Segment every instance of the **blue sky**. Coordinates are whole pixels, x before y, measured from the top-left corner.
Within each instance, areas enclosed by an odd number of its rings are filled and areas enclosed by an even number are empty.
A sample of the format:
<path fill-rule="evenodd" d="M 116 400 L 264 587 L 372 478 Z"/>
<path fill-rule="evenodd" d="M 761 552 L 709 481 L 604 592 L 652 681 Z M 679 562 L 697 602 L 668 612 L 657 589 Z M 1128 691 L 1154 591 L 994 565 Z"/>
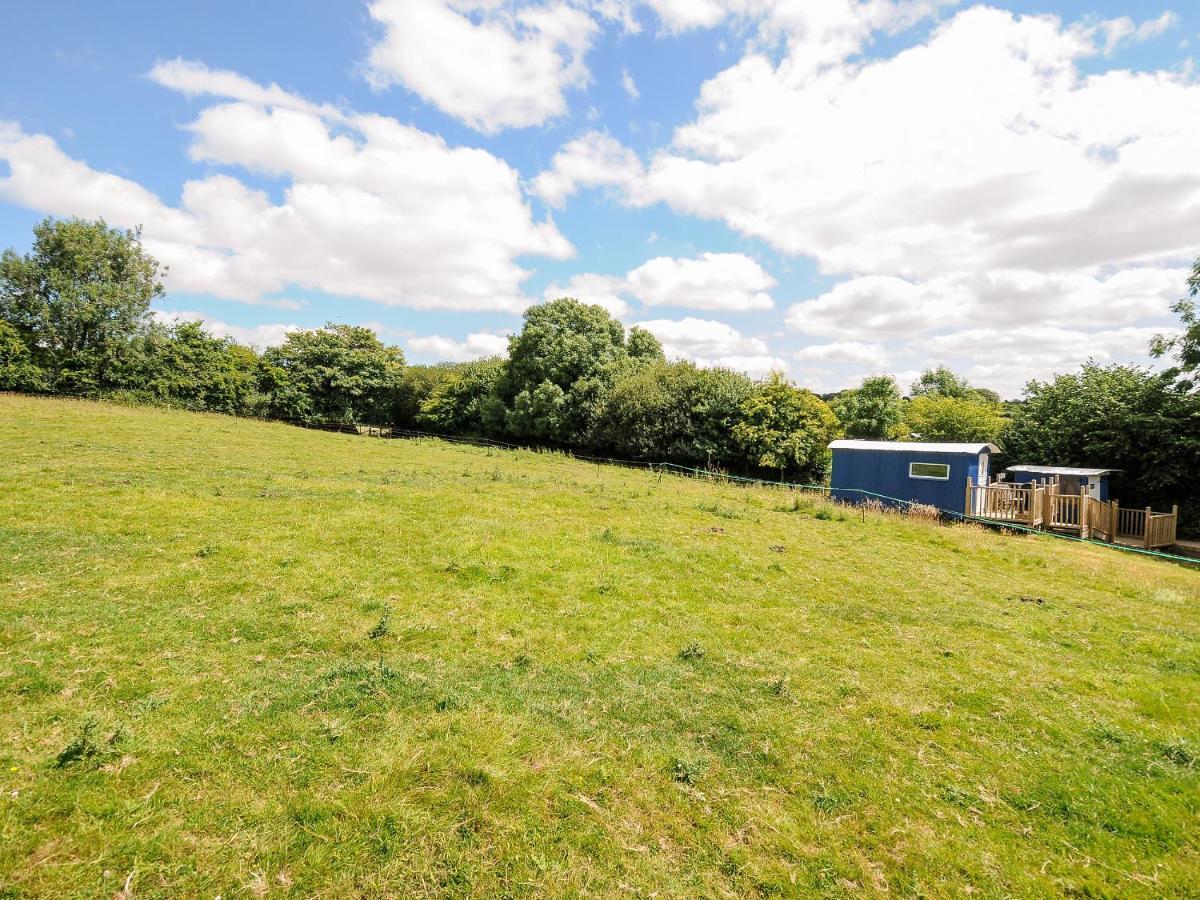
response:
<path fill-rule="evenodd" d="M 1093 1 L 976 4 L 926 0 L 571 0 L 376 0 L 372 2 L 282 2 L 179 4 L 17 4 L 5 14 L 9 40 L 0 74 L 0 245 L 27 249 L 33 224 L 46 215 L 103 216 L 115 225 L 143 225 L 148 247 L 171 266 L 161 315 L 205 318 L 216 331 L 259 343 L 278 341 L 286 329 L 339 321 L 371 324 L 416 361 L 468 358 L 499 350 L 526 305 L 560 292 L 607 304 L 626 324 L 646 323 L 672 354 L 761 374 L 775 367 L 818 391 L 844 387 L 875 371 L 909 379 L 924 366 L 948 362 L 980 383 L 1015 396 L 1026 379 L 1073 368 L 1085 359 L 1144 362 L 1148 336 L 1173 324 L 1166 307 L 1182 292 L 1186 266 L 1200 251 L 1200 88 L 1192 69 L 1200 22 L 1195 6 Z"/>

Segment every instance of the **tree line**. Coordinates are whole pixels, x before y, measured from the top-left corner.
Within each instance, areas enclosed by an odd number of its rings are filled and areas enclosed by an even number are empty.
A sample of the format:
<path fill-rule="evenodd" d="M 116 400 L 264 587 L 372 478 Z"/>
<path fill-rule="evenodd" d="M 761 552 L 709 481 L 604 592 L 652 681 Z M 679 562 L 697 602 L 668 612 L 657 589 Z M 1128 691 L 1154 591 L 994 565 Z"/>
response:
<path fill-rule="evenodd" d="M 1200 399 L 1194 374 L 1200 366 L 1200 332 L 1195 303 L 1200 287 L 1200 259 L 1176 310 L 1184 326 L 1180 337 L 1156 339 L 1151 351 L 1173 363 L 1162 373 L 1135 366 L 1086 364 L 1079 372 L 1028 383 L 1021 400 L 1005 402 L 944 367 L 930 368 L 904 393 L 890 376 L 867 377 L 857 388 L 822 397 L 791 384 L 778 372 L 761 382 L 735 371 L 666 360 L 657 338 L 641 328 L 627 329 L 601 307 L 566 298 L 529 308 L 505 356 L 464 363 L 408 365 L 401 349 L 384 344 L 370 328 L 342 325 L 290 332 L 281 345 L 258 350 L 211 334 L 199 322 L 158 323 L 151 312 L 166 273 L 142 246 L 140 232 L 111 228 L 102 221 L 48 219 L 35 227 L 32 251 L 23 256 L 9 249 L 0 258 L 0 389 L 94 396 L 306 423 L 355 423 L 487 438 L 799 481 L 818 482 L 827 474 L 829 441 L 842 436 L 887 440 L 988 441 L 1001 445 L 1003 462 L 1117 467 L 1125 471 L 1123 503 L 1184 504 L 1186 524 L 1200 516 L 1200 494 L 1191 475 L 1200 465 Z"/>

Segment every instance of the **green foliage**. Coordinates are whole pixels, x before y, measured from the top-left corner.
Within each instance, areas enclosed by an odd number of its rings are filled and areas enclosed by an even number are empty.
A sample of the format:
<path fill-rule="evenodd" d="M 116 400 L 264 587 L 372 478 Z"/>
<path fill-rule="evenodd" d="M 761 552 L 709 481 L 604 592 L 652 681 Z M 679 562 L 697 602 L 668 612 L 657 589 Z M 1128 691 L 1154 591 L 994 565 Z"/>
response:
<path fill-rule="evenodd" d="M 780 477 L 815 482 L 824 478 L 829 459 L 828 444 L 841 434 L 837 418 L 829 406 L 812 392 L 794 387 L 780 373 L 772 373 L 769 379 L 742 403 L 740 421 L 733 427 L 733 437 L 740 445 L 752 464 L 758 468 L 777 471 Z"/>
<path fill-rule="evenodd" d="M 943 442 L 997 442 L 1008 424 L 1000 405 L 972 397 L 957 397 L 932 394 L 926 394 L 909 400 L 905 408 L 905 423 L 914 439 L 925 441 Z"/>
<path fill-rule="evenodd" d="M 1187 295 L 1176 302 L 1171 309 L 1180 316 L 1182 329 L 1180 334 L 1174 337 L 1157 336 L 1152 343 L 1151 352 L 1156 358 L 1172 354 L 1178 363 L 1178 373 L 1186 376 L 1180 386 L 1189 391 L 1197 385 L 1197 380 L 1193 376 L 1200 368 L 1200 314 L 1197 309 L 1196 299 L 1200 294 L 1200 257 L 1195 262 L 1189 279 Z"/>
<path fill-rule="evenodd" d="M 1000 397 L 995 391 L 972 387 L 966 378 L 958 375 L 946 366 L 940 366 L 933 369 L 926 369 L 911 386 L 910 393 L 911 397 L 943 397 L 975 401 L 994 404 L 1000 403 Z"/>
<path fill-rule="evenodd" d="M 889 376 L 866 377 L 859 388 L 843 392 L 831 404 L 841 423 L 847 437 L 859 439 L 890 440 L 902 436 L 904 407 L 900 391 L 894 379 Z"/>
<path fill-rule="evenodd" d="M 443 363 L 434 365 L 409 365 L 405 367 L 394 396 L 391 418 L 392 424 L 400 428 L 413 429 L 421 427 L 420 417 L 422 407 L 433 395 L 438 388 L 453 377 L 458 368 L 454 363 Z"/>
<path fill-rule="evenodd" d="M 46 388 L 46 374 L 32 362 L 29 350 L 14 327 L 0 318 L 0 390 L 38 391 Z"/>
<path fill-rule="evenodd" d="M 505 420 L 505 409 L 495 393 L 505 370 L 505 362 L 498 358 L 487 359 L 445 366 L 428 399 L 423 402 L 417 420 L 418 426 L 441 433 L 470 435 L 474 436 L 503 433 Z"/>
<path fill-rule="evenodd" d="M 125 379 L 131 388 L 146 392 L 153 400 L 188 409 L 213 411 L 236 414 L 254 414 L 258 405 L 257 383 L 259 361 L 256 352 L 227 338 L 216 338 L 206 332 L 198 322 L 179 322 L 169 327 L 153 326 L 139 344 L 133 370 Z"/>
<path fill-rule="evenodd" d="M 606 396 L 592 424 L 590 439 L 595 447 L 624 458 L 671 461 L 690 466 L 723 468 L 742 467 L 742 454 L 732 435 L 733 427 L 740 418 L 742 405 L 755 391 L 753 382 L 742 374 L 722 369 L 701 369 L 690 363 L 657 361 L 637 368 L 618 379 Z"/>
<path fill-rule="evenodd" d="M 312 422 L 383 423 L 389 421 L 397 392 L 401 389 L 404 358 L 399 348 L 383 345 L 371 328 L 331 323 L 320 329 L 291 332 L 281 346 L 270 348 L 263 353 L 260 386 L 269 397 L 268 412 L 274 417 Z"/>
<path fill-rule="evenodd" d="M 35 227 L 32 252 L 22 256 L 10 249 L 0 255 L 0 319 L 13 326 L 29 353 L 29 362 L 45 373 L 46 387 L 64 392 L 87 393 L 118 386 L 118 373 L 129 361 L 134 339 L 149 328 L 151 301 L 163 294 L 159 263 L 142 249 L 139 230 L 127 231 L 108 227 L 104 221 L 46 219 Z"/>
<path fill-rule="evenodd" d="M 586 304 L 569 297 L 529 308 L 521 331 L 510 339 L 507 368 L 498 391 L 507 409 L 508 432 L 517 437 L 566 445 L 582 442 L 609 386 L 631 366 L 662 359 L 662 350 L 656 339 L 646 331 L 635 328 L 627 339 L 624 326 L 600 306 Z"/>
<path fill-rule="evenodd" d="M 1194 534 L 1200 519 L 1200 484 L 1195 477 L 1200 465 L 1200 397 L 1175 382 L 1171 373 L 1155 374 L 1135 366 L 1099 366 L 1089 362 L 1079 374 L 1062 375 L 1050 382 L 1030 381 L 1012 426 L 1002 440 L 1007 457 L 1019 463 L 1106 467 L 1123 470 L 1117 497 L 1125 506 L 1151 505 L 1164 512 L 1177 502 L 1181 507 L 1181 528 Z"/>

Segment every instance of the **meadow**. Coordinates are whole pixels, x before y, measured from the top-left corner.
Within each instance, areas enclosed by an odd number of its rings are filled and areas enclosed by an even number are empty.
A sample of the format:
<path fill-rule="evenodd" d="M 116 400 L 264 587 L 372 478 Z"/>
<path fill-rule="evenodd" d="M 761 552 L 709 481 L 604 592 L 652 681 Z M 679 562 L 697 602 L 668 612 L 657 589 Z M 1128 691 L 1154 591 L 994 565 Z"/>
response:
<path fill-rule="evenodd" d="M 0 395 L 0 896 L 862 896 L 1196 896 L 1200 883 L 1200 572 L 1114 550 L 836 507 L 810 495 L 591 464 L 558 454 L 331 434 L 213 415 Z"/>

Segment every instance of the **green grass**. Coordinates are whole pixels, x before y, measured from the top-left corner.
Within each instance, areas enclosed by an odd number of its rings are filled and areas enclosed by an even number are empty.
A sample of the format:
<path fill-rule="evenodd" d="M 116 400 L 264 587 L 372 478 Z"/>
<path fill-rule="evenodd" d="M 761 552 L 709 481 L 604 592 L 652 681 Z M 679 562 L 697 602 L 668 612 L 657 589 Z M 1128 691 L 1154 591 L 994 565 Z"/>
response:
<path fill-rule="evenodd" d="M 806 894 L 1196 896 L 1200 876 L 1200 573 L 1111 550 L 836 509 L 772 488 L 744 488 L 577 462 L 561 455 L 350 437 L 204 415 L 0 395 L 0 896 L 313 896 L 741 896 Z"/>

